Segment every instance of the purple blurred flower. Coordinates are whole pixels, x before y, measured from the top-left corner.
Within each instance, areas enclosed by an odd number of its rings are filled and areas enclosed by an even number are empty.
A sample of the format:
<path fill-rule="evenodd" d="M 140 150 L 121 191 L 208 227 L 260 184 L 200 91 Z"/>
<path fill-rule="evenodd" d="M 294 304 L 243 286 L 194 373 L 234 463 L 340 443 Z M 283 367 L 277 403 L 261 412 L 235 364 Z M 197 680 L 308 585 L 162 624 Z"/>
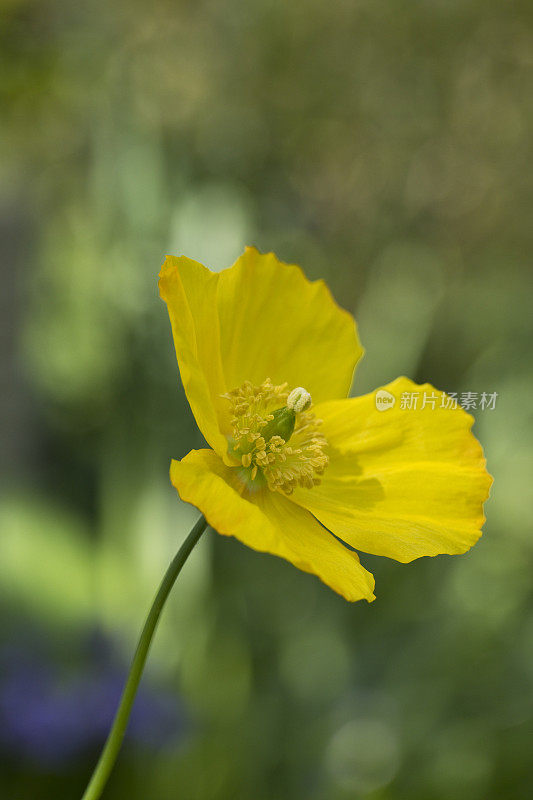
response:
<path fill-rule="evenodd" d="M 118 663 L 111 641 L 100 633 L 93 634 L 82 645 L 78 658 L 70 652 L 68 665 L 53 659 L 49 649 L 36 639 L 13 645 L 0 653 L 0 749 L 7 754 L 45 766 L 54 766 L 71 760 L 103 744 L 112 722 L 127 675 L 128 664 Z M 126 739 L 144 746 L 157 748 L 174 741 L 183 731 L 185 720 L 183 706 L 176 694 L 153 686 L 145 678 L 145 686 L 141 686 L 134 704 Z"/>

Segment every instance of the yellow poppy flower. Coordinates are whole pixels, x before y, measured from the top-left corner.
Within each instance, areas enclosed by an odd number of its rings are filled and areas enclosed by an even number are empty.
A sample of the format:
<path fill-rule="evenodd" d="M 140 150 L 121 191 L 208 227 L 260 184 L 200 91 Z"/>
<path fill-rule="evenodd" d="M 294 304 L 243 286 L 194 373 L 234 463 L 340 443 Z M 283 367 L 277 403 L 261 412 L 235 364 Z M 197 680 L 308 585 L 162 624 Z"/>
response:
<path fill-rule="evenodd" d="M 160 272 L 160 294 L 167 304 L 182 381 L 197 423 L 211 449 L 195 450 L 171 465 L 171 480 L 183 500 L 197 506 L 215 531 L 235 537 L 252 548 L 283 557 L 302 570 L 313 573 L 348 600 L 374 599 L 374 577 L 362 566 L 354 549 L 407 562 L 422 556 L 464 553 L 479 539 L 484 518 L 482 508 L 492 480 L 486 471 L 482 448 L 470 430 L 473 418 L 460 408 L 425 407 L 407 411 L 398 400 L 404 392 L 434 392 L 430 385 L 419 386 L 402 376 L 384 388 L 398 401 L 384 411 L 377 407 L 376 393 L 348 399 L 355 366 L 363 352 L 352 316 L 335 303 L 324 281 L 309 282 L 299 267 L 280 262 L 273 254 L 264 255 L 249 247 L 231 268 L 216 274 L 189 258 L 168 256 Z"/>

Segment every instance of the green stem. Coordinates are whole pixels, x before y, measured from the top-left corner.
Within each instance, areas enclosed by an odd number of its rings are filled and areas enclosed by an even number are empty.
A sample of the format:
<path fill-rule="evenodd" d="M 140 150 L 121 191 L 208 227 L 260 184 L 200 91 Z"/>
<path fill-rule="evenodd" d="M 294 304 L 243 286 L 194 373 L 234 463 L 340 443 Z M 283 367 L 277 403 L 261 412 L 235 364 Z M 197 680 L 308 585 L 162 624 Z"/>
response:
<path fill-rule="evenodd" d="M 127 726 L 131 710 L 152 640 L 163 606 L 176 579 L 192 550 L 207 526 L 207 522 L 202 515 L 193 528 L 170 564 L 161 583 L 147 617 L 138 643 L 116 715 L 105 745 L 82 800 L 99 800 L 120 749 Z"/>

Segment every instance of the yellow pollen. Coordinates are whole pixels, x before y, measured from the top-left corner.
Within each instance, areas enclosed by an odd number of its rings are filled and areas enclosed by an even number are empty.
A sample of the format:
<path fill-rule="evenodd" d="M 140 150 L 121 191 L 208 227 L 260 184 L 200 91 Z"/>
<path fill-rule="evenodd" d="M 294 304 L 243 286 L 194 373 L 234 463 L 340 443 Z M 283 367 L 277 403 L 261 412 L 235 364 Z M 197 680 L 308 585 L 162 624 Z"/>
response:
<path fill-rule="evenodd" d="M 268 377 L 259 387 L 247 382 L 222 396 L 229 401 L 232 433 L 230 451 L 241 464 L 241 473 L 249 486 L 261 487 L 266 485 L 271 490 L 289 494 L 297 487 L 312 488 L 320 483 L 320 476 L 330 462 L 326 453 L 327 442 L 319 429 L 322 423 L 309 409 L 310 395 L 302 396 L 303 389 L 299 387 L 290 393 L 286 384 L 274 385 Z M 265 439 L 261 432 L 274 418 L 274 412 L 284 407 L 293 409 L 295 416 L 294 430 L 290 437 L 290 444 L 282 436 L 275 434 Z M 267 427 L 272 432 L 273 425 Z"/>

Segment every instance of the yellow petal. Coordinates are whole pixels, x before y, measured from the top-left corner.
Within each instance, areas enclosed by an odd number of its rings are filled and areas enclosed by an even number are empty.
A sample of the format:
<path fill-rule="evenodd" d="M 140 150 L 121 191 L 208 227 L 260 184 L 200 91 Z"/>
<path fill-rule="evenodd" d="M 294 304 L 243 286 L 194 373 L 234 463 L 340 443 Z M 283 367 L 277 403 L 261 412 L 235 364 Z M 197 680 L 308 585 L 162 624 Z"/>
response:
<path fill-rule="evenodd" d="M 161 297 L 167 304 L 182 382 L 197 423 L 207 442 L 220 454 L 227 453 L 227 440 L 223 433 L 224 402 L 220 396 L 226 389 L 222 373 L 216 302 L 218 276 L 189 258 L 167 256 L 159 277 L 159 288 Z"/>
<path fill-rule="evenodd" d="M 314 403 L 347 396 L 352 382 L 354 368 L 362 353 L 353 317 L 336 304 L 324 281 L 309 282 L 299 267 L 282 263 L 271 253 L 263 256 L 254 248 L 246 248 L 245 252 L 230 269 L 220 273 L 219 304 L 221 355 L 225 377 L 230 389 L 248 380 L 259 385 L 267 376 L 275 383 L 288 382 L 290 388 L 303 386 L 311 393 Z"/>
<path fill-rule="evenodd" d="M 306 511 L 291 503 L 286 497 L 265 489 L 253 495 L 244 496 L 234 469 L 228 468 L 212 450 L 191 451 L 182 461 L 172 461 L 170 473 L 172 482 L 183 500 L 196 506 L 205 516 L 210 525 L 221 534 L 234 536 L 253 549 L 282 557 L 304 571 L 315 574 L 325 583 L 348 600 L 353 601 L 361 599 L 373 600 L 374 581 L 372 575 L 362 567 L 356 554 L 344 547 Z"/>
<path fill-rule="evenodd" d="M 330 464 L 325 471 L 321 485 L 309 490 L 297 489 L 291 497 L 295 502 L 309 510 L 331 531 L 358 550 L 407 562 L 421 556 L 464 553 L 478 540 L 484 520 L 483 502 L 487 499 L 492 479 L 487 472 L 481 446 L 470 430 L 473 418 L 460 408 L 453 410 L 439 407 L 443 395 L 428 384 L 420 386 L 405 378 L 399 378 L 384 388 L 396 398 L 395 406 L 384 411 L 377 411 L 374 393 L 362 397 L 324 403 L 315 411 L 324 422 L 322 431 L 330 443 Z M 424 393 L 437 395 L 435 410 L 430 405 L 413 411 L 401 407 L 401 393 L 419 392 L 419 407 Z"/>
<path fill-rule="evenodd" d="M 267 377 L 277 384 L 288 382 L 290 387 L 303 386 L 311 393 L 314 402 L 346 396 L 350 388 L 355 365 L 362 354 L 353 317 L 336 304 L 323 281 L 310 283 L 298 266 L 283 264 L 273 254 L 263 255 L 253 248 L 248 248 L 231 268 L 218 273 L 212 273 L 200 264 L 184 257 L 167 257 L 160 274 L 160 292 L 168 307 L 180 371 L 189 402 L 201 430 L 209 444 L 225 458 L 227 446 L 225 437 L 229 434 L 228 404 L 219 396 L 247 381 L 259 385 Z"/>

